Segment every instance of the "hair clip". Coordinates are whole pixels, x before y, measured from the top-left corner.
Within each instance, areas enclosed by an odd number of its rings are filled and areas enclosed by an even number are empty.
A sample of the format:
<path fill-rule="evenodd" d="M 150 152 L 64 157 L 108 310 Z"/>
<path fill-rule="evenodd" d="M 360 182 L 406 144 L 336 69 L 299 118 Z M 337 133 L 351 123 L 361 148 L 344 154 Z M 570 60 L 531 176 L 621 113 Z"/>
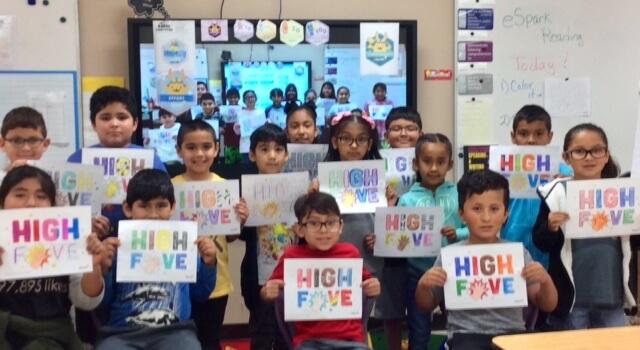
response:
<path fill-rule="evenodd" d="M 351 111 L 344 111 L 339 113 L 331 119 L 331 126 L 334 126 L 338 124 L 342 119 L 350 117 L 354 115 Z M 375 129 L 375 123 L 373 119 L 367 114 L 363 113 L 359 116 L 370 125 L 372 129 Z"/>

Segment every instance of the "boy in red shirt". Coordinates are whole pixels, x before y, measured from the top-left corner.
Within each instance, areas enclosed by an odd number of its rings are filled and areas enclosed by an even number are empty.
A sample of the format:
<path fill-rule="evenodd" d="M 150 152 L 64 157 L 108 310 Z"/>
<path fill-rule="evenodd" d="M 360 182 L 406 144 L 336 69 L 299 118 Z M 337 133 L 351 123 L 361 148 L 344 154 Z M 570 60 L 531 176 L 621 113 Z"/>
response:
<path fill-rule="evenodd" d="M 358 249 L 350 243 L 338 242 L 343 226 L 338 205 L 331 195 L 319 192 L 314 192 L 301 197 L 296 201 L 294 209 L 300 228 L 300 234 L 307 243 L 287 248 L 275 268 L 271 277 L 261 290 L 261 297 L 266 301 L 272 301 L 276 299 L 284 285 L 284 259 L 307 258 L 361 258 Z M 296 349 L 316 349 L 320 348 L 341 349 L 368 349 L 365 343 L 365 337 L 361 319 L 344 320 L 295 321 L 295 334 L 293 342 Z M 380 293 L 380 282 L 363 267 L 362 280 L 362 287 L 365 297 L 377 297 Z"/>

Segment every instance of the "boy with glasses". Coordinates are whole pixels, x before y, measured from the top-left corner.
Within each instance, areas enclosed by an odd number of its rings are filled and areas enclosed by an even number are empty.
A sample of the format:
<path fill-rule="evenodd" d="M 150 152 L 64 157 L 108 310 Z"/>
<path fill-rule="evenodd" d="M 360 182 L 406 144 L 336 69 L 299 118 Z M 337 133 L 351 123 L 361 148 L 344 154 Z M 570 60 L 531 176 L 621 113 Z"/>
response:
<path fill-rule="evenodd" d="M 41 113 L 30 107 L 17 107 L 8 112 L 3 120 L 0 132 L 1 136 L 0 141 L 0 147 L 5 153 L 9 161 L 10 168 L 19 165 L 25 164 L 27 160 L 39 160 L 48 148 L 50 140 L 47 136 L 47 131 L 44 119 Z M 0 179 L 4 177 L 6 171 L 0 171 Z"/>

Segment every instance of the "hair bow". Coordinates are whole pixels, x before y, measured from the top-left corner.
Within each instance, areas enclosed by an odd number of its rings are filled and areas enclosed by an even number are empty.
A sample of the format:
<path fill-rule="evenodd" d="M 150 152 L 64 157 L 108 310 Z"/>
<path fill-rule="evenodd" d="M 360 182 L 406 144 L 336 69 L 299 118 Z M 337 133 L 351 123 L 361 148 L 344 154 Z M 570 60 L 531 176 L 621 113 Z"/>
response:
<path fill-rule="evenodd" d="M 371 129 L 375 129 L 375 123 L 373 119 L 367 114 L 365 113 L 359 114 L 353 113 L 350 111 L 342 111 L 344 112 L 340 112 L 335 116 L 331 119 L 331 126 L 334 126 L 338 124 L 342 119 L 347 118 L 353 116 L 358 116 L 368 123 L 371 127 Z"/>

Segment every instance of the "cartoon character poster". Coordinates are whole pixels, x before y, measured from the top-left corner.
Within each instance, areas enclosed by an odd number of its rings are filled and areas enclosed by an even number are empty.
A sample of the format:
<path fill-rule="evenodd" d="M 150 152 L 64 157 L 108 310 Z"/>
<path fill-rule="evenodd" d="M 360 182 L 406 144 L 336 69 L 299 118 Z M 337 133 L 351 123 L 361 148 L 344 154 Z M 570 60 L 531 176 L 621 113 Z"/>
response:
<path fill-rule="evenodd" d="M 413 168 L 413 161 L 415 157 L 415 148 L 397 148 L 395 149 L 382 149 L 380 152 L 385 161 L 386 177 L 387 184 L 394 189 L 399 196 L 409 191 L 409 190 L 415 181 L 416 176 L 416 172 Z"/>
<path fill-rule="evenodd" d="M 0 280 L 7 280 L 48 277 L 75 274 L 93 271 L 92 257 L 86 250 L 87 238 L 91 231 L 91 206 L 77 206 L 75 207 L 60 207 L 17 209 L 6 209 L 0 211 L 0 228 L 3 233 L 0 237 L 0 245 L 4 250 L 0 267 Z"/>
<path fill-rule="evenodd" d="M 636 234 L 640 234 L 640 216 L 638 212 L 640 191 L 640 179 L 618 178 L 614 179 L 567 181 L 567 204 L 566 211 L 571 214 L 569 220 L 563 229 L 565 238 L 596 238 Z"/>
<path fill-rule="evenodd" d="M 320 191 L 328 193 L 334 196 L 340 208 L 341 213 L 373 213 L 377 207 L 387 207 L 387 202 L 385 194 L 386 185 L 384 160 L 367 160 L 363 161 L 322 162 L 318 164 L 318 177 L 320 184 Z"/>
<path fill-rule="evenodd" d="M 188 221 L 154 220 L 120 220 L 118 228 L 118 237 L 121 243 L 118 249 L 116 282 L 196 282 L 198 254 L 197 247 L 195 243 L 198 235 L 198 226 L 196 222 Z"/>
<path fill-rule="evenodd" d="M 152 168 L 154 161 L 154 151 L 149 149 L 125 149 L 103 148 L 83 148 L 81 164 L 96 165 L 101 167 L 106 184 L 103 190 L 104 200 L 104 204 L 122 204 L 126 197 L 127 187 L 130 179 L 139 171 L 143 169 Z"/>
<path fill-rule="evenodd" d="M 295 243 L 295 234 L 291 227 L 284 224 L 277 224 L 273 225 L 257 226 L 258 262 L 258 276 L 259 284 L 263 285 L 267 282 L 273 271 L 278 261 L 284 252 L 285 248 Z"/>
<path fill-rule="evenodd" d="M 397 23 L 360 23 L 360 75 L 379 75 L 396 76 L 399 72 L 399 24 Z"/>
<path fill-rule="evenodd" d="M 375 231 L 376 239 L 374 247 L 374 255 L 386 257 L 416 257 L 437 256 L 440 251 L 442 237 L 440 233 L 444 219 L 443 209 L 439 207 L 421 207 L 417 208 L 405 207 L 395 207 L 393 208 L 377 208 L 375 215 Z"/>
<path fill-rule="evenodd" d="M 247 205 L 249 209 L 249 217 L 245 226 L 254 226 L 275 224 L 279 223 L 292 224 L 297 221 L 293 210 L 293 206 L 296 200 L 301 196 L 307 193 L 309 186 L 309 178 L 307 172 L 297 172 L 293 173 L 268 174 L 252 175 L 242 175 L 242 197 L 247 201 Z"/>
<path fill-rule="evenodd" d="M 444 297 L 447 308 L 451 310 L 458 309 L 480 309 L 510 307 L 522 307 L 528 304 L 526 282 L 521 275 L 524 264 L 524 249 L 522 243 L 498 243 L 496 244 L 477 244 L 449 246 L 441 249 L 442 265 L 446 272 L 447 278 L 444 287 Z"/>
<path fill-rule="evenodd" d="M 362 259 L 328 259 L 285 259 L 284 264 L 284 319 L 288 321 L 295 320 L 322 320 L 355 319 L 362 317 L 362 275 L 363 263 Z"/>

